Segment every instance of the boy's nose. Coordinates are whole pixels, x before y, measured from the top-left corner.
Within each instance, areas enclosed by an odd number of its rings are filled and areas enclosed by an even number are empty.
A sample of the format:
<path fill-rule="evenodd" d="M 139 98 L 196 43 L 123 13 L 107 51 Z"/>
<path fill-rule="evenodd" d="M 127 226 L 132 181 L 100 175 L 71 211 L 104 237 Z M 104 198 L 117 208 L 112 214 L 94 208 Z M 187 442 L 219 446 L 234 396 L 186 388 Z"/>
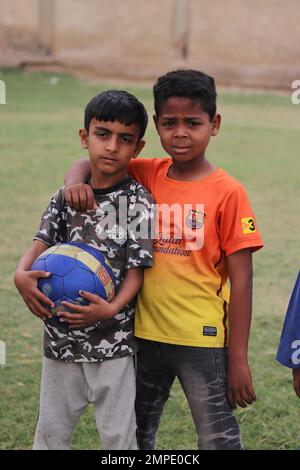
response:
<path fill-rule="evenodd" d="M 189 134 L 187 134 L 187 130 L 185 126 L 178 126 L 175 128 L 174 137 L 185 137 Z"/>
<path fill-rule="evenodd" d="M 106 141 L 106 150 L 112 152 L 116 152 L 118 147 L 118 144 L 117 139 L 113 138 L 111 138 Z"/>

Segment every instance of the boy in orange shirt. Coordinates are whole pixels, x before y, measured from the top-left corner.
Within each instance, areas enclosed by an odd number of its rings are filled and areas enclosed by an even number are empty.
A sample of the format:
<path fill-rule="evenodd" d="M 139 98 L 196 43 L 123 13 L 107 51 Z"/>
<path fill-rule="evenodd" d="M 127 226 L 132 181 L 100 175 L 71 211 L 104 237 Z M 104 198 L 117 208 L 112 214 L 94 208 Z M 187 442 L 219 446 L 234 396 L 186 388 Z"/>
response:
<path fill-rule="evenodd" d="M 263 246 L 246 193 L 241 184 L 221 169 L 212 165 L 204 155 L 211 137 L 218 134 L 221 118 L 216 109 L 216 92 L 214 79 L 204 73 L 194 70 L 177 70 L 160 77 L 154 87 L 155 123 L 162 145 L 171 158 L 137 159 L 131 162 L 129 172 L 150 191 L 159 207 L 159 222 L 154 250 L 154 267 L 145 273 L 144 285 L 139 294 L 135 320 L 135 334 L 140 340 L 141 346 L 138 357 L 136 406 L 139 443 L 141 449 L 153 449 L 161 415 L 175 377 L 178 377 L 188 401 L 198 435 L 199 449 L 243 449 L 239 428 L 233 413 L 237 405 L 244 407 L 253 403 L 256 399 L 247 357 L 247 351 L 251 317 L 252 291 L 252 253 Z M 66 178 L 66 200 L 77 209 L 85 210 L 93 207 L 93 195 L 83 182 L 90 170 L 88 161 L 80 160 Z"/>

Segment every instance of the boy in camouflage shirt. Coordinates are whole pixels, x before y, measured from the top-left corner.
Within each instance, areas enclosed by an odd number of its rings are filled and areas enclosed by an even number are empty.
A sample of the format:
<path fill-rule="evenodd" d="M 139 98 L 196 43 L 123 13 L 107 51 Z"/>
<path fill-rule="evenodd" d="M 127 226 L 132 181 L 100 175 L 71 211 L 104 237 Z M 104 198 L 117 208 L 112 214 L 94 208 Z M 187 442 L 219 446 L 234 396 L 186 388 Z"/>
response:
<path fill-rule="evenodd" d="M 147 114 L 143 105 L 132 95 L 123 91 L 107 91 L 93 98 L 86 107 L 84 127 L 79 132 L 82 146 L 88 149 L 91 163 L 91 174 L 89 182 L 93 189 L 96 202 L 96 208 L 88 213 L 77 213 L 65 203 L 63 188 L 59 189 L 53 196 L 42 218 L 39 229 L 30 248 L 25 252 L 18 265 L 15 275 L 15 283 L 29 309 L 45 322 L 44 352 L 39 415 L 33 449 L 68 449 L 75 425 L 89 403 L 94 403 L 97 426 L 103 447 L 112 450 L 137 448 L 134 404 L 135 396 L 135 378 L 133 358 L 137 348 L 133 335 L 133 319 L 136 295 L 143 282 L 143 268 L 152 266 L 152 247 L 151 230 L 153 217 L 151 196 L 143 187 L 127 174 L 127 166 L 131 158 L 136 157 L 144 146 L 143 136 L 147 125 Z M 43 304 L 53 306 L 51 300 L 37 289 L 37 278 L 52 275 L 43 271 L 30 271 L 33 261 L 50 246 L 60 243 L 76 241 L 84 242 L 103 252 L 111 264 L 117 280 L 117 294 L 110 303 L 93 294 L 81 291 L 80 295 L 91 302 L 87 307 L 64 303 L 70 312 L 64 311 L 58 312 L 59 321 L 54 321 Z"/>

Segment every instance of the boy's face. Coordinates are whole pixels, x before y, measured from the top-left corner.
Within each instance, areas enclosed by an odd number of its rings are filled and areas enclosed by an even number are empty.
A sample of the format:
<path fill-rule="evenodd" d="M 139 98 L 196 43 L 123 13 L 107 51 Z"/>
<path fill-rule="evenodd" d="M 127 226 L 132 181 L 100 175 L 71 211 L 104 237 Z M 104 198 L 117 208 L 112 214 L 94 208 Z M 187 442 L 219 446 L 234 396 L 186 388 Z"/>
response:
<path fill-rule="evenodd" d="M 127 125 L 123 124 L 118 121 L 100 121 L 94 118 L 90 122 L 88 134 L 85 129 L 80 129 L 79 134 L 83 148 L 88 149 L 90 157 L 92 170 L 97 171 L 104 175 L 122 175 L 126 170 L 130 159 L 136 157 L 141 151 L 145 144 L 144 140 L 139 140 L 140 127 L 136 124 Z"/>
<path fill-rule="evenodd" d="M 211 136 L 215 136 L 218 132 L 220 125 L 220 115 L 217 114 L 211 122 L 209 116 L 202 108 L 200 103 L 184 97 L 171 97 L 163 104 L 159 116 L 154 116 L 154 121 L 163 147 L 168 154 L 172 157 L 173 161 L 184 162 L 188 162 L 203 157 Z"/>

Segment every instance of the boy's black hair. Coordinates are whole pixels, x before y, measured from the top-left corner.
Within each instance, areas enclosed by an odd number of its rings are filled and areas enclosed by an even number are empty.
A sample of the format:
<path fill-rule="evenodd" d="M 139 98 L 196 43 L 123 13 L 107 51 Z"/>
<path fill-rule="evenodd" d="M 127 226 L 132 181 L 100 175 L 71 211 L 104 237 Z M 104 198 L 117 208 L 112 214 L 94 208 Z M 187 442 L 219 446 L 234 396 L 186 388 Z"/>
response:
<path fill-rule="evenodd" d="M 137 124 L 140 128 L 139 140 L 143 138 L 148 122 L 148 116 L 145 107 L 135 96 L 125 91 L 117 90 L 108 90 L 97 95 L 90 100 L 85 109 L 84 120 L 84 126 L 87 133 L 89 130 L 90 121 L 94 118 L 104 121 L 118 121 L 125 125 Z"/>
<path fill-rule="evenodd" d="M 210 120 L 212 120 L 216 113 L 216 100 L 217 94 L 214 79 L 208 75 L 200 71 L 194 70 L 176 70 L 159 77 L 153 88 L 154 104 L 156 115 L 159 116 L 163 105 L 170 97 L 184 97 L 200 103 L 202 108 L 209 116 Z"/>

